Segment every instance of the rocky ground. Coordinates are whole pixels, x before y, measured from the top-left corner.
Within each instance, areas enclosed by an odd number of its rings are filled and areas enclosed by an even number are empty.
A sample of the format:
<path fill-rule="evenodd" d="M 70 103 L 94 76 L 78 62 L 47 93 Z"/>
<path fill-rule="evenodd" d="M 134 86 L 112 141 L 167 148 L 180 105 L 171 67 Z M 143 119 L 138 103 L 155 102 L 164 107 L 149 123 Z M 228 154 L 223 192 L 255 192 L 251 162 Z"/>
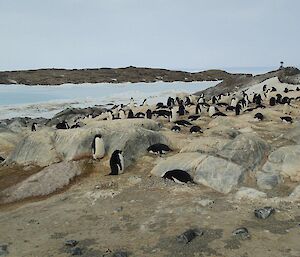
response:
<path fill-rule="evenodd" d="M 136 119 L 128 120 L 100 121 L 96 118 L 82 120 L 86 125 L 81 128 L 64 131 L 57 130 L 51 127 L 57 119 L 73 119 L 82 114 L 68 109 L 52 120 L 40 120 L 37 132 L 30 132 L 31 119 L 1 122 L 0 145 L 0 154 L 5 160 L 0 169 L 0 228 L 0 256 L 56 256 L 61 257 L 74 255 L 89 256 L 229 256 L 247 257 L 254 256 L 300 257 L 300 169 L 300 129 L 299 122 L 300 102 L 294 101 L 289 114 L 295 121 L 291 124 L 283 123 L 280 118 L 283 114 L 283 105 L 258 110 L 265 115 L 265 121 L 257 122 L 252 118 L 257 111 L 244 113 L 238 117 L 229 112 L 227 117 L 210 118 L 204 112 L 199 120 L 192 122 L 202 128 L 204 134 L 190 134 L 188 126 L 179 133 L 170 132 L 171 124 L 163 119 L 153 120 Z M 109 176 L 109 156 L 116 148 L 123 149 L 126 169 L 124 174 L 117 176 Z M 175 168 L 184 169 L 191 174 L 196 184 L 181 185 L 161 178 L 162 173 Z M 91 141 L 96 132 L 104 136 L 107 155 L 101 161 L 91 160 Z M 174 150 L 170 153 L 162 156 L 150 155 L 146 150 L 149 145 L 157 142 L 166 143 Z M 258 219 L 254 214 L 254 210 L 267 206 L 273 207 L 276 211 L 267 219 Z M 178 236 L 190 229 L 199 229 L 197 235 L 179 240 Z M 243 226 L 248 230 L 248 234 L 233 235 L 232 231 Z M 77 246 L 66 246 L 66 240 L 78 240 Z"/>
<path fill-rule="evenodd" d="M 13 71 L 6 71 L 0 72 L 0 84 L 14 84 L 37 85 L 59 85 L 67 83 L 79 84 L 88 83 L 101 83 L 105 82 L 109 83 L 138 82 L 147 82 L 164 81 L 166 82 L 181 81 L 189 82 L 194 81 L 214 81 L 243 76 L 251 76 L 251 74 L 231 74 L 221 70 L 211 70 L 193 73 L 189 72 L 168 70 L 166 69 L 144 68 L 130 66 L 125 68 L 112 68 L 90 69 L 75 69 L 71 70 L 61 69 L 43 69 L 35 70 Z"/>

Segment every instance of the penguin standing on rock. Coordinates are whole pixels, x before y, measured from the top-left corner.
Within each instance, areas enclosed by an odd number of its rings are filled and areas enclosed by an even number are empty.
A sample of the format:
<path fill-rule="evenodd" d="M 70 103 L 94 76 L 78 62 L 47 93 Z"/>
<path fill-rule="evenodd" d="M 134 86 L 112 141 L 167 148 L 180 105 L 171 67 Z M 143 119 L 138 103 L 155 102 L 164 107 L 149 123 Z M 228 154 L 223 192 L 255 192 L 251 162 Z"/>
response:
<path fill-rule="evenodd" d="M 69 129 L 70 128 L 67 122 L 65 121 L 63 121 L 59 123 L 56 125 L 57 130 L 58 129 Z"/>
<path fill-rule="evenodd" d="M 93 159 L 100 159 L 104 157 L 105 153 L 105 145 L 102 136 L 100 134 L 96 134 L 93 140 L 92 147 Z"/>
<path fill-rule="evenodd" d="M 134 115 L 132 110 L 131 109 L 128 111 L 128 115 L 127 118 L 130 119 L 134 118 Z"/>
<path fill-rule="evenodd" d="M 235 111 L 236 115 L 240 115 L 241 108 L 242 108 L 240 104 L 238 103 L 235 108 Z"/>
<path fill-rule="evenodd" d="M 183 104 L 179 105 L 178 113 L 180 117 L 181 116 L 185 115 L 185 108 Z"/>
<path fill-rule="evenodd" d="M 270 104 L 270 106 L 275 106 L 276 102 L 276 101 L 275 97 L 271 97 L 269 102 Z"/>
<path fill-rule="evenodd" d="M 110 164 L 111 172 L 109 175 L 118 175 L 123 173 L 124 171 L 124 158 L 121 150 L 115 150 L 111 156 L 110 160 Z"/>
<path fill-rule="evenodd" d="M 32 125 L 31 130 L 33 132 L 37 130 L 37 123 L 34 122 Z"/>
<path fill-rule="evenodd" d="M 146 112 L 146 114 L 145 118 L 150 119 L 152 119 L 152 112 L 149 108 Z"/>

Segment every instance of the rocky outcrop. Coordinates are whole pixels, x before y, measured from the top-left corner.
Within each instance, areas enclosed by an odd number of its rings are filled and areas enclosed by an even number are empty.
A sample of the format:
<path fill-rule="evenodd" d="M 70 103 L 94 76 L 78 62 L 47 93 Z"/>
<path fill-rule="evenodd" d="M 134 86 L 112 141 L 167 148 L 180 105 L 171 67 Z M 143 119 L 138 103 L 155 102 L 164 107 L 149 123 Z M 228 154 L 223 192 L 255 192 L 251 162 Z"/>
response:
<path fill-rule="evenodd" d="M 19 141 L 21 138 L 21 136 L 14 132 L 6 128 L 2 127 L 0 127 L 0 155 L 2 155 L 7 156 L 12 150 Z"/>
<path fill-rule="evenodd" d="M 266 190 L 270 190 L 272 189 L 281 183 L 284 182 L 284 178 L 287 178 L 291 180 L 296 182 L 300 181 L 300 159 L 299 161 L 300 145 L 290 145 L 292 146 L 287 146 L 279 148 L 270 154 L 267 161 L 263 166 L 261 170 L 256 173 L 257 184 L 260 189 Z"/>
<path fill-rule="evenodd" d="M 294 188 L 293 192 L 289 195 L 289 198 L 293 200 L 300 201 L 300 185 L 298 185 L 298 186 Z"/>
<path fill-rule="evenodd" d="M 207 156 L 197 152 L 192 152 L 194 153 L 180 153 L 165 159 L 160 160 L 156 166 L 151 170 L 151 174 L 161 177 L 168 171 L 172 170 L 177 169 L 183 170 L 189 173 L 192 177 L 195 175 L 195 171 L 198 166 Z"/>
<path fill-rule="evenodd" d="M 283 138 L 290 140 L 297 144 L 300 144 L 300 124 L 296 124 L 296 126 L 294 128 L 290 129 L 285 133 L 283 134 Z"/>
<path fill-rule="evenodd" d="M 257 190 L 253 188 L 243 187 L 242 187 L 236 192 L 235 197 L 235 199 L 238 200 L 255 200 L 265 198 L 267 198 L 267 194 L 263 192 Z"/>
<path fill-rule="evenodd" d="M 278 78 L 279 78 L 280 82 L 290 84 L 300 84 L 300 70 L 296 68 L 292 67 L 288 67 L 290 68 L 285 68 L 283 73 L 280 74 Z"/>
<path fill-rule="evenodd" d="M 300 180 L 300 145 L 291 145 L 289 146 L 281 147 L 276 150 L 269 155 L 268 160 L 262 168 L 262 172 L 269 174 L 280 176 L 284 178 L 288 178 L 292 181 L 299 182 Z"/>
<path fill-rule="evenodd" d="M 28 165 L 32 164 L 44 167 L 53 163 L 62 161 L 79 160 L 85 158 L 90 158 L 92 153 L 91 147 L 93 139 L 96 134 L 102 134 L 104 140 L 106 153 L 109 156 L 114 150 L 119 149 L 124 151 L 125 162 L 125 166 L 130 165 L 134 159 L 146 153 L 146 149 L 151 145 L 157 143 L 168 143 L 164 136 L 155 130 L 159 129 L 158 124 L 151 120 L 143 120 L 132 121 L 125 120 L 97 122 L 84 128 L 69 130 L 57 130 L 50 128 L 45 128 L 31 134 L 26 137 L 18 144 L 13 152 L 6 161 L 7 164 L 15 163 L 21 165 Z"/>
<path fill-rule="evenodd" d="M 227 194 L 235 188 L 243 180 L 245 173 L 245 168 L 226 160 L 212 156 L 209 156 L 201 162 L 197 167 L 194 177 L 194 181 L 201 184 L 209 187 L 221 193 Z"/>
<path fill-rule="evenodd" d="M 218 157 L 210 156 L 196 152 L 190 153 L 180 153 L 162 160 L 152 169 L 151 174 L 161 177 L 169 170 L 180 169 L 188 172 L 192 177 L 195 182 L 204 185 L 213 189 L 219 192 L 226 194 L 233 190 L 243 179 L 245 174 L 245 168 L 242 167 L 231 162 Z"/>
<path fill-rule="evenodd" d="M 202 137 L 195 139 L 191 142 L 182 148 L 180 152 L 182 153 L 187 152 L 197 152 L 210 154 L 214 154 L 219 151 L 230 141 L 229 139 L 214 137 Z"/>
<path fill-rule="evenodd" d="M 271 173 L 258 171 L 256 174 L 257 186 L 262 190 L 270 190 L 274 188 L 282 182 L 282 178 L 281 178 L 280 174 L 275 173 Z"/>
<path fill-rule="evenodd" d="M 233 76 L 226 79 L 214 87 L 208 88 L 195 94 L 199 95 L 203 92 L 208 100 L 210 98 L 214 95 L 217 95 L 222 93 L 231 92 L 248 88 L 253 85 L 258 84 L 264 81 L 273 77 L 278 77 L 281 82 L 296 84 L 298 80 L 300 72 L 297 68 L 288 67 L 266 73 L 253 76 L 250 74 L 241 74 L 238 76 Z"/>
<path fill-rule="evenodd" d="M 70 70 L 64 69 L 45 69 L 21 71 L 8 71 L 0 72 L 0 84 L 14 84 L 37 85 L 59 85 L 69 83 L 77 84 L 90 83 L 101 83 L 105 82 L 109 83 L 138 82 L 147 82 L 164 81 L 166 82 L 181 81 L 187 82 L 192 81 L 212 81 L 229 79 L 230 77 L 240 76 L 240 74 L 231 74 L 221 70 L 210 70 L 192 73 L 188 72 L 163 69 L 143 68 L 130 66 L 125 68 L 112 68 L 90 69 L 74 69 Z"/>
<path fill-rule="evenodd" d="M 1 194 L 3 203 L 7 203 L 11 202 L 16 201 L 30 197 L 43 196 L 48 195 L 65 186 L 68 185 L 73 178 L 81 174 L 81 169 L 78 163 L 74 162 L 61 162 L 63 163 L 54 164 L 29 177 L 25 180 L 5 190 Z"/>
<path fill-rule="evenodd" d="M 236 138 L 225 145 L 221 150 L 217 152 L 217 155 L 229 160 L 250 170 L 252 170 L 262 163 L 262 162 L 266 157 L 271 147 L 263 140 L 255 134 L 240 134 Z"/>

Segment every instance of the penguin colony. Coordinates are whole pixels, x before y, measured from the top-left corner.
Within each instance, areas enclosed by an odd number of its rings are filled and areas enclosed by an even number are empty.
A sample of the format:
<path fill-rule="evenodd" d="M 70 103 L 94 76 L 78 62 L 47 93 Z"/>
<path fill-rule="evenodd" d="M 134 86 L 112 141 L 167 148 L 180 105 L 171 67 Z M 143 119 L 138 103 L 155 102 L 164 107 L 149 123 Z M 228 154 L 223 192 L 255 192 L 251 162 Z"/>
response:
<path fill-rule="evenodd" d="M 186 96 L 182 98 L 178 97 L 174 98 L 168 97 L 166 104 L 160 102 L 153 106 L 148 106 L 146 98 L 139 106 L 135 103 L 132 97 L 128 105 L 115 105 L 110 109 L 99 115 L 90 115 L 84 119 L 110 120 L 123 119 L 162 119 L 172 124 L 171 131 L 175 133 L 180 133 L 186 128 L 193 134 L 198 134 L 203 133 L 202 128 L 192 123 L 206 115 L 212 119 L 218 116 L 238 116 L 246 113 L 253 112 L 253 121 L 257 121 L 262 122 L 267 118 L 260 112 L 267 107 L 282 106 L 283 115 L 280 118 L 283 123 L 293 123 L 293 118 L 290 114 L 293 107 L 293 103 L 300 100 L 300 88 L 292 89 L 286 88 L 280 91 L 275 87 L 271 86 L 263 85 L 261 90 L 251 92 L 251 88 L 240 92 L 219 94 L 207 99 L 203 93 L 199 96 L 193 95 Z M 123 151 L 117 148 L 112 154 L 110 158 L 110 165 L 111 171 L 109 175 L 118 175 L 123 173 L 125 169 Z M 92 159 L 99 160 L 105 156 L 105 143 L 102 135 L 98 134 L 94 136 L 92 144 Z M 165 173 L 162 177 L 180 183 L 194 182 L 186 171 L 178 170 L 173 170 Z M 164 144 L 159 144 L 150 145 L 147 150 L 151 154 L 163 155 L 172 151 L 170 147 Z M 82 127 L 76 119 L 71 127 L 70 127 L 67 121 L 62 121 L 56 124 L 56 129 L 74 129 Z M 33 123 L 31 129 L 33 133 L 38 129 L 38 123 Z M 139 110 L 134 114 L 135 108 Z"/>

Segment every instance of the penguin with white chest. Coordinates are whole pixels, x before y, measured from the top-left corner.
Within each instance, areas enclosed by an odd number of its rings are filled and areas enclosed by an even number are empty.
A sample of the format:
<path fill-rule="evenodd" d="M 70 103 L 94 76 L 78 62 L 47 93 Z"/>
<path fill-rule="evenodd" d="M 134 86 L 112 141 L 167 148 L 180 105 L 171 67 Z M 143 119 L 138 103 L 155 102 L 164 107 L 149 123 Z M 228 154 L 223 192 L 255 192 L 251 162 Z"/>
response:
<path fill-rule="evenodd" d="M 37 123 L 34 122 L 32 125 L 31 130 L 33 132 L 37 130 Z"/>
<path fill-rule="evenodd" d="M 121 150 L 115 150 L 111 156 L 110 160 L 110 164 L 111 172 L 109 175 L 118 175 L 123 173 L 124 171 L 124 158 Z"/>
<path fill-rule="evenodd" d="M 102 135 L 98 134 L 94 137 L 93 141 L 92 146 L 93 159 L 102 159 L 104 157 L 105 153 L 105 145 L 103 140 Z"/>

